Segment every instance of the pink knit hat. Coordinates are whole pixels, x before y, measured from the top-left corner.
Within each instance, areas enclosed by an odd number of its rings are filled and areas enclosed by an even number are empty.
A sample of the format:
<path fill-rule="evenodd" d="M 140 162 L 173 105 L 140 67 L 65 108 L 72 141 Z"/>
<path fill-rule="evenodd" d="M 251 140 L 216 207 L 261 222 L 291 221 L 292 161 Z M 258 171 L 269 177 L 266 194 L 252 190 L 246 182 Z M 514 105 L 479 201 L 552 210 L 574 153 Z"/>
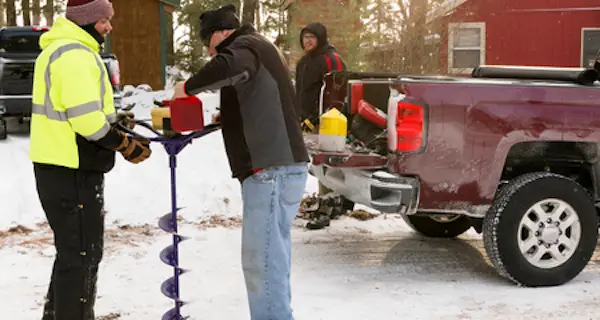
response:
<path fill-rule="evenodd" d="M 94 23 L 99 20 L 110 17 L 114 14 L 113 6 L 111 0 L 68 0 L 66 12 L 66 17 L 77 25 L 82 26 Z"/>

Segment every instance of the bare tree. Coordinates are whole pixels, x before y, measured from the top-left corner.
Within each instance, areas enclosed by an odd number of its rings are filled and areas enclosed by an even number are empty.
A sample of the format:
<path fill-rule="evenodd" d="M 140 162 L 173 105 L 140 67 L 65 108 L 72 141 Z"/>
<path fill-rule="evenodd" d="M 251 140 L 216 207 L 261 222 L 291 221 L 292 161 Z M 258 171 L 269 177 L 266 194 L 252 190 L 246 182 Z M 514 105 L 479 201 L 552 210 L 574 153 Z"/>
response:
<path fill-rule="evenodd" d="M 17 18 L 16 11 L 15 0 L 6 0 L 6 21 L 8 26 L 16 26 L 17 24 Z"/>
<path fill-rule="evenodd" d="M 45 18 L 46 18 L 47 24 L 48 26 L 52 26 L 54 21 L 54 11 L 55 13 L 54 6 L 54 0 L 46 0 L 46 4 L 43 9 Z M 15 0 L 11 0 L 13 1 Z"/>
<path fill-rule="evenodd" d="M 22 8 L 23 25 L 31 25 L 31 15 L 30 4 L 30 0 L 21 0 Z"/>
<path fill-rule="evenodd" d="M 249 23 L 254 24 L 255 20 L 255 18 L 258 6 L 258 0 L 244 0 L 243 2 L 243 6 L 242 21 L 245 23 Z"/>
<path fill-rule="evenodd" d="M 412 45 L 408 49 L 405 55 L 410 62 L 408 66 L 407 71 L 413 74 L 421 74 L 423 69 L 423 64 L 425 52 L 425 38 L 427 26 L 426 25 L 426 17 L 428 6 L 428 0 L 410 0 L 410 15 L 408 18 L 410 32 Z"/>
<path fill-rule="evenodd" d="M 32 6 L 31 8 L 33 21 L 33 25 L 40 25 L 41 21 L 41 8 L 40 1 L 42 0 L 32 0 Z"/>
<path fill-rule="evenodd" d="M 5 26 L 6 22 L 5 15 L 5 2 L 4 0 L 0 0 L 0 27 L 3 26 Z"/>

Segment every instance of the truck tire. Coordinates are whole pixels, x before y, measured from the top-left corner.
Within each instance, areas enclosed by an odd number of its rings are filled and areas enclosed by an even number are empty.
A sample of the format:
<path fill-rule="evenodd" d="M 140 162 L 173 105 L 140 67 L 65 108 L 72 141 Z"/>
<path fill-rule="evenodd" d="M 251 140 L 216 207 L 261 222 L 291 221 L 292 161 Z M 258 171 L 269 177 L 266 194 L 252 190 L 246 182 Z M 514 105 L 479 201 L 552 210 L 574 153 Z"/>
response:
<path fill-rule="evenodd" d="M 575 181 L 563 176 L 546 172 L 527 173 L 512 180 L 497 196 L 484 219 L 483 228 L 483 239 L 486 252 L 493 265 L 501 275 L 522 286 L 531 287 L 556 286 L 566 283 L 578 275 L 588 263 L 594 251 L 598 236 L 598 219 L 594 203 L 587 190 Z"/>
<path fill-rule="evenodd" d="M 453 238 L 465 233 L 471 226 L 471 220 L 466 216 L 459 215 L 446 222 L 438 220 L 428 216 L 408 215 L 402 215 L 404 221 L 414 230 L 428 237 L 439 238 Z"/>
<path fill-rule="evenodd" d="M 7 139 L 7 126 L 6 121 L 4 118 L 0 118 L 0 140 L 4 140 Z"/>

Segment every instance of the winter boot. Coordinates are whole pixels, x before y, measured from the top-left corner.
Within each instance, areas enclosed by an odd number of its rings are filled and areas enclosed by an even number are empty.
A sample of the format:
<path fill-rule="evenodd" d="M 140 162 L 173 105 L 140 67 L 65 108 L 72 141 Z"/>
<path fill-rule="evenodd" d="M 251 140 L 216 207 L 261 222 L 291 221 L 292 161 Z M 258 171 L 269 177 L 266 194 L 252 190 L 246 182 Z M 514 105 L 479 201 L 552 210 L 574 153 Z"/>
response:
<path fill-rule="evenodd" d="M 327 214 L 321 213 L 318 217 L 310 221 L 306 224 L 306 228 L 310 230 L 318 230 L 330 226 L 330 216 Z"/>

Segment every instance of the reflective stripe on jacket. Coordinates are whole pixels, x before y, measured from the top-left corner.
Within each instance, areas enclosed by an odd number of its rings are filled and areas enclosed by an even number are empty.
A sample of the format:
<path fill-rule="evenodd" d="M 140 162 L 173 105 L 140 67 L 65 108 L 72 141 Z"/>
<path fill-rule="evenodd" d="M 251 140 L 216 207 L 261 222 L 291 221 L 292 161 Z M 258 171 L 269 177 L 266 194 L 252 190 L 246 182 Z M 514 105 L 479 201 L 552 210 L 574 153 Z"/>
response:
<path fill-rule="evenodd" d="M 114 164 L 114 151 L 103 148 L 94 142 L 104 137 L 110 131 L 110 126 L 116 119 L 112 87 L 105 67 L 99 54 L 99 45 L 91 35 L 67 19 L 59 18 L 51 29 L 40 37 L 40 45 L 43 50 L 36 60 L 34 75 L 31 132 L 30 158 L 33 162 L 57 165 L 77 169 L 108 171 Z"/>

